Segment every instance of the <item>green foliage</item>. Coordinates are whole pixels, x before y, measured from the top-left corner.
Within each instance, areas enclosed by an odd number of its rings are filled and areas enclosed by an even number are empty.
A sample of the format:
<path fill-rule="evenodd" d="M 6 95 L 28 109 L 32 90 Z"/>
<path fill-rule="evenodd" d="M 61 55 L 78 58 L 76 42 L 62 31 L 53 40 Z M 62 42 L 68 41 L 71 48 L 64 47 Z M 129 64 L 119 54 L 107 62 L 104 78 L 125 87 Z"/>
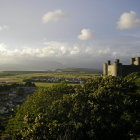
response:
<path fill-rule="evenodd" d="M 129 140 L 133 138 L 140 138 L 140 131 L 139 133 L 140 125 L 140 94 L 136 93 L 137 87 L 133 81 L 124 78 L 114 77 L 96 77 L 86 83 L 82 88 L 78 89 L 74 89 L 68 86 L 65 83 L 45 89 L 40 89 L 34 94 L 18 109 L 15 118 L 11 122 L 8 127 L 11 133 L 11 134 L 15 135 L 15 139 L 34 140 L 59 139 L 67 139 L 71 140 L 82 139 L 87 139 L 102 140 L 106 139 L 121 140 Z M 12 129 L 9 128 L 12 126 Z"/>
<path fill-rule="evenodd" d="M 126 76 L 125 79 L 129 81 L 134 81 L 138 88 L 138 93 L 140 93 L 140 72 L 136 72 L 132 73 Z"/>
<path fill-rule="evenodd" d="M 132 73 L 126 76 L 125 79 L 129 80 L 133 80 L 133 81 L 137 79 L 138 78 L 140 78 L 140 72 L 135 72 L 133 73 Z"/>
<path fill-rule="evenodd" d="M 35 87 L 35 84 L 29 81 L 27 81 L 27 83 L 26 81 L 24 85 L 28 87 Z"/>
<path fill-rule="evenodd" d="M 49 108 L 52 102 L 58 99 L 62 98 L 63 94 L 71 94 L 69 93 L 73 92 L 73 87 L 69 86 L 68 87 L 66 83 L 62 83 L 48 88 L 42 88 L 38 89 L 35 93 L 28 98 L 26 102 L 24 102 L 22 106 L 18 108 L 17 109 L 16 117 L 11 120 L 10 121 L 8 126 L 7 129 L 11 135 L 15 130 L 14 134 L 15 134 L 21 130 L 21 128 L 23 128 L 27 125 L 24 122 L 24 118 L 26 115 L 34 117 L 34 118 L 38 116 L 37 115 L 41 113 L 46 114 L 44 113 L 49 112 L 50 108 Z"/>

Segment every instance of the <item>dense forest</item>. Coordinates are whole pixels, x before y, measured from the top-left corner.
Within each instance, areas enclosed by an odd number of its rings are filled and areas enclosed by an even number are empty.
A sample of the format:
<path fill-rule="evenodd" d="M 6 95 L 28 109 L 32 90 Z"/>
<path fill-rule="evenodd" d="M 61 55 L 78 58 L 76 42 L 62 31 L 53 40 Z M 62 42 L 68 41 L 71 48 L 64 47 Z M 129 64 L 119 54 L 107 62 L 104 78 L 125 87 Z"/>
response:
<path fill-rule="evenodd" d="M 16 140 L 47 140 L 45 139 L 54 140 L 79 140 L 83 139 L 92 140 L 136 140 L 140 139 L 140 88 L 138 83 L 136 82 L 140 75 L 139 73 L 134 73 L 124 78 L 120 77 L 114 77 L 110 76 L 102 77 L 95 77 L 91 79 L 82 86 L 78 88 L 73 87 L 68 85 L 64 82 L 54 86 L 46 88 L 40 88 L 32 95 L 19 107 L 17 109 L 15 117 L 10 120 L 7 126 L 4 134 L 9 136 Z"/>

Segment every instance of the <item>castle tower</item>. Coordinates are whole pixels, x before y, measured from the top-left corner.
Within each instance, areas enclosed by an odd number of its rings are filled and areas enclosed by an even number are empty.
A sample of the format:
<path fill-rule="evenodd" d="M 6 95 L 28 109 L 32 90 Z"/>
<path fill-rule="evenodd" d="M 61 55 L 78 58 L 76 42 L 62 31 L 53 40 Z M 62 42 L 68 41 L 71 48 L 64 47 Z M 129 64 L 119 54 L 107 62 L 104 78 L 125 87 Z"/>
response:
<path fill-rule="evenodd" d="M 140 57 L 136 57 L 135 60 L 135 65 L 140 65 Z"/>
<path fill-rule="evenodd" d="M 108 66 L 111 65 L 111 61 L 109 60 L 108 59 L 107 63 L 104 63 L 103 68 L 103 75 L 108 75 Z"/>
<path fill-rule="evenodd" d="M 116 58 L 115 63 L 119 64 L 119 59 L 117 59 Z"/>
<path fill-rule="evenodd" d="M 135 61 L 135 58 L 130 58 L 130 65 L 134 65 Z"/>
<path fill-rule="evenodd" d="M 112 65 L 110 61 L 106 62 L 103 67 L 103 74 L 105 75 L 120 76 L 125 76 L 131 73 L 136 72 L 140 72 L 140 57 L 135 57 L 137 58 L 131 58 L 130 61 L 130 65 L 124 65 L 121 63 L 120 63 L 119 59 L 116 59 L 114 63 Z"/>
<path fill-rule="evenodd" d="M 119 59 L 116 59 L 113 65 L 114 69 L 113 70 L 113 76 L 118 76 L 118 71 L 119 63 Z"/>
<path fill-rule="evenodd" d="M 109 64 L 105 63 L 103 65 L 103 75 L 108 75 L 108 65 Z"/>

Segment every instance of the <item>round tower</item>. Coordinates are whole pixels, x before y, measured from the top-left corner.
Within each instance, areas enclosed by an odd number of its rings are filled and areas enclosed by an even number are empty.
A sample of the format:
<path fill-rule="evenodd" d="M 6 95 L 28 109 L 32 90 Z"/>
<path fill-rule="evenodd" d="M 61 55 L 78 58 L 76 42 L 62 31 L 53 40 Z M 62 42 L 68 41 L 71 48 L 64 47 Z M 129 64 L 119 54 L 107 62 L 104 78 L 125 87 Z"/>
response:
<path fill-rule="evenodd" d="M 108 75 L 108 65 L 109 64 L 105 63 L 103 65 L 103 75 Z"/>
<path fill-rule="evenodd" d="M 134 65 L 135 61 L 135 58 L 130 58 L 130 64 L 133 65 Z"/>
<path fill-rule="evenodd" d="M 136 57 L 135 60 L 136 65 L 140 65 L 140 57 Z"/>
<path fill-rule="evenodd" d="M 114 65 L 113 74 L 112 76 L 118 76 L 118 61 L 116 61 L 115 63 L 114 61 L 113 67 Z"/>

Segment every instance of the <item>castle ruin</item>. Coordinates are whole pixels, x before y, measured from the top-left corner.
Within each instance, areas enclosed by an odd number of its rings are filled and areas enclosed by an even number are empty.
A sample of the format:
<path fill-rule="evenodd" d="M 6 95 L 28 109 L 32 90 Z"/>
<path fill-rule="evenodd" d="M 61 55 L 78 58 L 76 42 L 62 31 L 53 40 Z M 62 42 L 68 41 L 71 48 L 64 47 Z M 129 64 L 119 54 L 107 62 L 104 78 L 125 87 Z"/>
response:
<path fill-rule="evenodd" d="M 116 59 L 114 63 L 112 65 L 111 62 L 109 59 L 106 63 L 103 64 L 103 75 L 107 75 L 118 76 L 125 76 L 131 73 L 136 72 L 140 72 L 140 57 L 135 57 L 137 58 L 131 58 L 130 61 L 130 65 L 124 65 L 121 63 L 120 63 L 119 59 Z"/>

